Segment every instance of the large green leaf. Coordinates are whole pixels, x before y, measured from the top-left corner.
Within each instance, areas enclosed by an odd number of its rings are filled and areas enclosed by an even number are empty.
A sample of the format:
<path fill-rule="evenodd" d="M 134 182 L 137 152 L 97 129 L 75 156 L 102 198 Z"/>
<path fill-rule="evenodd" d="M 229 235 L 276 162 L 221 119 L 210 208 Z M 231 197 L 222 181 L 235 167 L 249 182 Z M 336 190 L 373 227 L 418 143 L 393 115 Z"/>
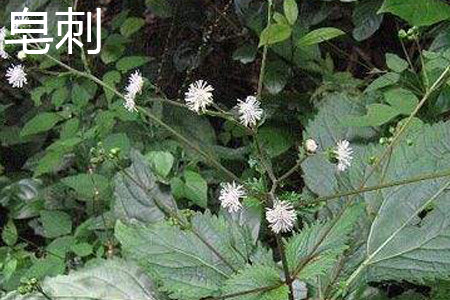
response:
<path fill-rule="evenodd" d="M 450 5 L 444 1 L 438 0 L 385 0 L 382 7 L 380 8 L 379 13 L 388 12 L 396 15 L 404 19 L 414 26 L 428 26 L 443 20 L 448 20 L 450 17 Z"/>
<path fill-rule="evenodd" d="M 150 226 L 138 225 L 125 225 L 119 221 L 116 226 L 115 234 L 122 246 L 125 257 L 135 260 L 156 278 L 162 282 L 163 287 L 173 298 L 182 299 L 197 299 L 209 296 L 218 295 L 221 287 L 226 279 L 230 278 L 234 271 L 243 268 L 247 262 L 254 247 L 250 232 L 247 227 L 239 225 L 222 217 L 214 217 L 209 213 L 203 214 L 196 214 L 192 220 L 192 228 L 184 231 L 178 227 L 164 223 L 155 224 Z"/>
<path fill-rule="evenodd" d="M 102 262 L 96 266 L 83 269 L 63 276 L 59 276 L 52 278 L 47 278 L 41 285 L 46 295 L 51 299 L 57 299 L 76 300 L 85 299 L 108 300 L 152 300 L 163 299 L 158 296 L 155 286 L 143 272 L 133 264 L 120 260 L 116 259 Z M 0 300 L 42 300 L 49 299 L 40 294 L 21 295 L 16 292 L 12 292 Z"/>
<path fill-rule="evenodd" d="M 114 209 L 115 213 L 120 219 L 128 221 L 134 219 L 147 223 L 153 223 L 164 219 L 166 213 L 177 210 L 176 205 L 170 193 L 163 191 L 157 182 L 145 157 L 135 150 L 131 150 L 130 155 L 133 164 L 123 172 L 119 172 L 115 178 L 115 198 Z"/>
<path fill-rule="evenodd" d="M 47 131 L 53 128 L 58 122 L 62 120 L 62 117 L 55 113 L 48 112 L 44 112 L 37 115 L 32 119 L 26 123 L 20 134 L 22 136 L 26 136 L 35 134 Z"/>
<path fill-rule="evenodd" d="M 266 45 L 270 45 L 281 42 L 287 39 L 291 36 L 292 30 L 291 26 L 287 24 L 271 24 L 271 25 L 263 30 L 260 36 L 259 48 L 260 47 Z"/>
<path fill-rule="evenodd" d="M 439 278 L 446 279 L 450 270 L 450 194 L 448 188 L 450 184 L 449 178 L 422 181 L 407 185 L 384 189 L 378 192 L 380 201 L 378 211 L 371 228 L 368 240 L 366 257 L 364 262 L 368 269 L 368 275 L 371 280 L 402 279 L 418 282 Z M 447 142 L 450 138 L 450 122 L 425 127 L 410 137 L 414 142 L 413 146 L 402 145 L 393 154 L 383 175 L 386 182 L 419 175 L 448 170 L 450 163 L 450 147 Z"/>
<path fill-rule="evenodd" d="M 319 222 L 311 226 L 305 227 L 300 233 L 296 234 L 286 242 L 286 256 L 290 270 L 301 280 L 315 282 L 318 276 L 325 276 L 333 268 L 335 263 L 338 258 L 348 247 L 349 236 L 358 219 L 362 214 L 363 210 L 361 204 L 354 204 L 344 212 L 344 215 L 326 222 Z"/>
<path fill-rule="evenodd" d="M 223 289 L 223 295 L 231 295 L 237 293 L 244 293 L 248 291 L 255 290 L 254 292 L 235 297 L 232 299 L 241 300 L 283 300 L 288 299 L 288 295 L 289 291 L 287 286 L 283 284 L 280 278 L 280 271 L 271 266 L 263 265 L 255 265 L 251 266 L 248 266 L 243 270 L 226 281 L 226 285 Z"/>
<path fill-rule="evenodd" d="M 382 3 L 378 0 L 366 0 L 364 1 L 358 1 L 353 11 L 352 20 L 355 26 L 353 32 L 353 36 L 357 41 L 361 41 L 366 39 L 373 35 L 379 28 L 382 22 L 383 18 L 383 14 L 377 14 L 377 11 Z"/>

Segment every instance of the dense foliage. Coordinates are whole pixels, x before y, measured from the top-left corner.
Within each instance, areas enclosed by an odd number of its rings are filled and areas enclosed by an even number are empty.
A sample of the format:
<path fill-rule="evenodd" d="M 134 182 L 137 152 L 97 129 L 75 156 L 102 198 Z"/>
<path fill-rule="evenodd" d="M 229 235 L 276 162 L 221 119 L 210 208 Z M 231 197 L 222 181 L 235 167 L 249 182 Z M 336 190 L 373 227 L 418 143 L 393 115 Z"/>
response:
<path fill-rule="evenodd" d="M 0 14 L 0 74 L 0 300 L 88 299 L 117 300 L 207 299 L 266 300 L 450 299 L 450 4 L 443 0 L 244 0 L 207 1 L 193 0 L 105 0 L 101 1 L 65 0 L 4 0 Z M 51 48 L 48 54 L 25 55 L 19 46 L 3 44 L 10 35 L 10 13 L 24 10 L 49 12 L 49 33 L 59 41 L 56 12 L 71 8 L 84 12 L 102 8 L 102 49 L 99 55 L 87 55 L 86 49 Z"/>

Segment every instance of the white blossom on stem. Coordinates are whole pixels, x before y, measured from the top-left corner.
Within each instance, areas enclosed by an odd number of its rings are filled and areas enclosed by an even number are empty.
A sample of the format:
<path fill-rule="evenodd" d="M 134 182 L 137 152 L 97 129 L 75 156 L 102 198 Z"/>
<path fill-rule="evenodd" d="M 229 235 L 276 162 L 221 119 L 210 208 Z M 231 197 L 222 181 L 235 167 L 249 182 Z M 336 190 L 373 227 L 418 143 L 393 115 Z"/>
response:
<path fill-rule="evenodd" d="M 345 140 L 342 140 L 337 142 L 336 147 L 334 151 L 337 161 L 337 167 L 338 171 L 344 171 L 348 169 L 351 165 L 351 162 L 353 158 L 353 150 L 351 146 L 350 145 L 349 141 Z"/>
<path fill-rule="evenodd" d="M 211 105 L 213 102 L 213 94 L 214 88 L 205 81 L 199 80 L 190 85 L 187 92 L 185 94 L 185 99 L 187 107 L 191 110 L 197 113 L 201 111 L 205 111 L 207 106 Z"/>
<path fill-rule="evenodd" d="M 242 207 L 240 200 L 246 198 L 246 193 L 245 188 L 241 185 L 233 181 L 232 183 L 226 183 L 222 184 L 222 188 L 220 192 L 219 199 L 221 202 L 221 206 L 229 212 L 232 213 L 239 211 Z"/>
<path fill-rule="evenodd" d="M 263 114 L 263 110 L 260 106 L 261 104 L 256 97 L 252 96 L 248 96 L 245 101 L 238 100 L 237 108 L 238 106 L 239 117 L 241 124 L 247 127 L 256 125 L 258 121 L 262 118 Z"/>
<path fill-rule="evenodd" d="M 135 101 L 135 99 L 137 95 L 142 93 L 142 91 L 144 84 L 144 80 L 140 72 L 141 71 L 136 71 L 132 74 L 131 74 L 128 80 L 128 84 L 126 88 L 124 89 L 126 90 L 124 107 L 129 111 L 132 112 L 137 111 Z"/>
<path fill-rule="evenodd" d="M 7 69 L 6 76 L 7 79 L 10 85 L 15 88 L 23 88 L 24 84 L 27 84 L 27 77 L 26 79 L 27 74 L 25 73 L 23 65 L 11 65 L 11 67 Z"/>
<path fill-rule="evenodd" d="M 273 205 L 273 208 L 266 208 L 266 219 L 269 223 L 269 226 L 274 233 L 278 234 L 282 232 L 288 232 L 292 230 L 297 217 L 296 213 L 291 203 L 284 201 L 276 200 Z"/>

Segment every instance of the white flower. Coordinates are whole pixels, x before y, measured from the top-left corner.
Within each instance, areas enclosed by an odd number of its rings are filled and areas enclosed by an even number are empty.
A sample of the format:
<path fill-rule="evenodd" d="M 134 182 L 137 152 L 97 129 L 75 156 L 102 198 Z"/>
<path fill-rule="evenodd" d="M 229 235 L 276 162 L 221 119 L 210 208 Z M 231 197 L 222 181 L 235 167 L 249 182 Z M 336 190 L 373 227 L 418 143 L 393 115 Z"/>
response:
<path fill-rule="evenodd" d="M 296 213 L 291 203 L 286 202 L 284 201 L 276 200 L 273 205 L 273 208 L 269 209 L 270 208 L 266 209 L 266 220 L 270 223 L 269 227 L 271 228 L 273 232 L 277 234 L 281 232 L 287 232 L 291 231 L 297 218 Z"/>
<path fill-rule="evenodd" d="M 7 28 L 4 27 L 0 28 L 0 57 L 4 59 L 7 59 L 9 56 L 7 52 L 5 50 L 5 43 L 6 33 L 6 29 Z"/>
<path fill-rule="evenodd" d="M 26 59 L 27 55 L 25 52 L 26 51 L 21 50 L 23 51 L 18 52 L 17 57 L 18 59 L 22 61 Z"/>
<path fill-rule="evenodd" d="M 197 113 L 201 111 L 205 111 L 206 107 L 213 103 L 213 94 L 214 88 L 205 81 L 199 80 L 190 85 L 187 92 L 185 94 L 185 100 L 189 109 Z"/>
<path fill-rule="evenodd" d="M 124 89 L 126 90 L 124 107 L 130 112 L 137 111 L 136 107 L 135 106 L 135 101 L 136 95 L 141 94 L 144 84 L 144 80 L 140 72 L 139 71 L 135 71 L 129 78 L 127 87 Z"/>
<path fill-rule="evenodd" d="M 310 153 L 315 153 L 317 151 L 318 147 L 318 146 L 315 140 L 311 139 L 307 139 L 309 140 L 306 140 L 304 146 L 305 146 L 305 150 Z"/>
<path fill-rule="evenodd" d="M 27 85 L 27 77 L 26 79 L 27 74 L 25 73 L 24 68 L 22 65 L 12 65 L 7 71 L 6 76 L 9 83 L 11 85 L 15 88 L 22 88 L 26 83 Z"/>
<path fill-rule="evenodd" d="M 246 198 L 246 192 L 243 186 L 238 184 L 234 181 L 231 183 L 226 183 L 222 184 L 222 188 L 220 192 L 219 200 L 221 201 L 221 206 L 225 209 L 227 209 L 229 213 L 234 213 L 238 211 L 242 208 L 242 204 L 240 203 L 240 199 Z"/>
<path fill-rule="evenodd" d="M 255 126 L 260 119 L 261 119 L 263 114 L 263 110 L 259 107 L 261 103 L 253 96 L 248 96 L 245 101 L 238 100 L 238 106 L 237 104 L 239 114 L 240 114 L 239 118 L 241 123 L 245 126 Z"/>
<path fill-rule="evenodd" d="M 338 171 L 345 171 L 351 165 L 353 150 L 350 145 L 350 144 L 347 140 L 337 141 L 336 149 L 334 151 L 334 155 L 335 153 L 338 164 L 337 162 L 337 167 Z"/>

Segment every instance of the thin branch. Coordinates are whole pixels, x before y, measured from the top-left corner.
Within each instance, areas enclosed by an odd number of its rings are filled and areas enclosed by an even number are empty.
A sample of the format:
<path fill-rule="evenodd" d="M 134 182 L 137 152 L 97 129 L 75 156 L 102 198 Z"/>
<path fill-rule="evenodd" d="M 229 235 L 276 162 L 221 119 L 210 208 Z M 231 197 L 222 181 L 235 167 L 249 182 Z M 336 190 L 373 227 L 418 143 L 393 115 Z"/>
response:
<path fill-rule="evenodd" d="M 268 49 L 268 44 L 266 43 L 263 48 L 263 53 L 260 71 L 259 77 L 258 84 L 257 96 L 258 100 L 261 100 L 262 91 L 266 65 Z M 271 25 L 272 11 L 272 1 L 274 0 L 268 0 L 267 24 L 267 28 Z"/>

